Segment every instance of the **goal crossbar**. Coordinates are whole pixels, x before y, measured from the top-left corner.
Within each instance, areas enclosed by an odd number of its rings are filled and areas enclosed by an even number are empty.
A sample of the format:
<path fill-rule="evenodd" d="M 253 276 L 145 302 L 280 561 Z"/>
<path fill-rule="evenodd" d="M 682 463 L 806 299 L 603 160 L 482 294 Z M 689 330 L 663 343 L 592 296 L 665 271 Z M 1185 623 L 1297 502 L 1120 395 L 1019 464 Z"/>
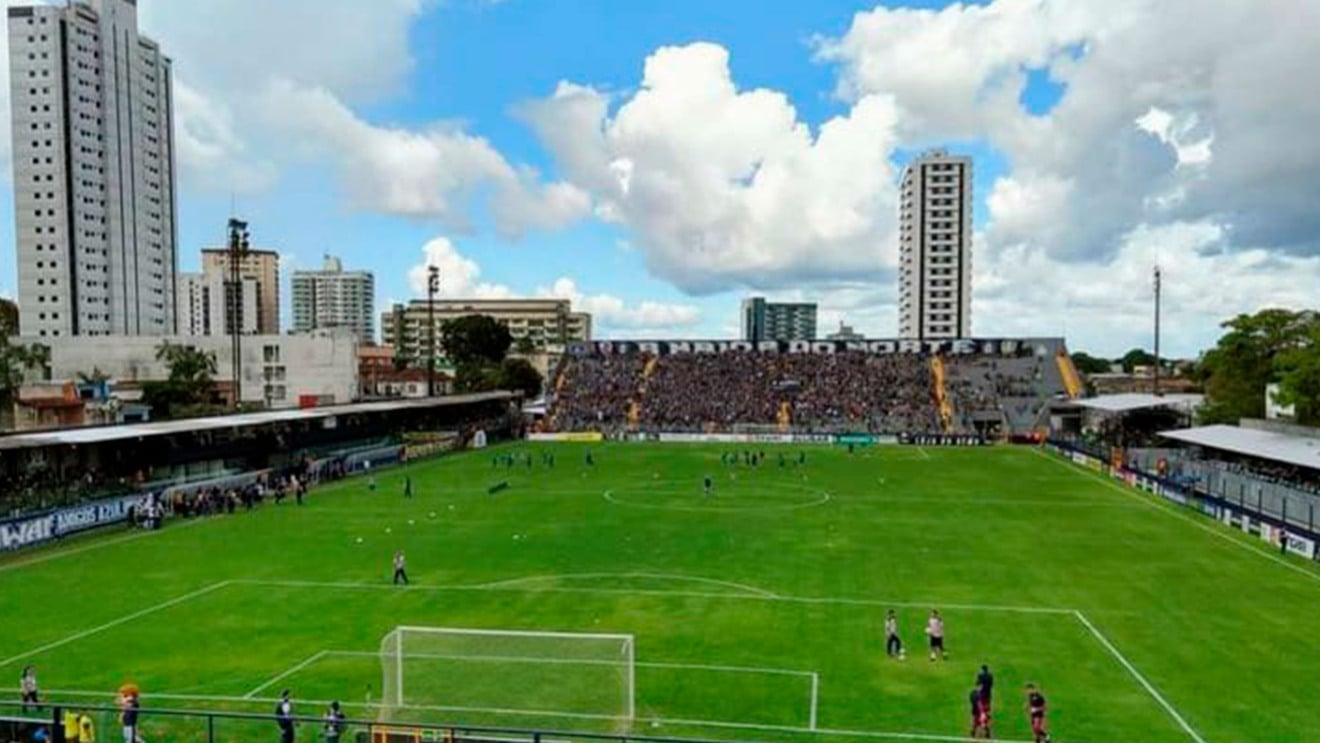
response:
<path fill-rule="evenodd" d="M 506 637 L 549 638 L 591 640 L 611 640 L 632 643 L 635 635 L 614 633 L 592 633 L 553 631 L 507 630 L 412 626 L 404 625 L 396 627 L 394 631 L 415 632 L 426 634 L 464 635 L 475 636 Z"/>
<path fill-rule="evenodd" d="M 386 634 L 379 655 L 385 665 L 386 684 L 382 696 L 382 714 L 388 705 L 403 706 L 406 698 L 404 694 L 405 678 L 404 667 L 407 660 L 431 660 L 460 662 L 476 661 L 488 663 L 539 664 L 550 666 L 614 667 L 619 669 L 622 696 L 621 717 L 631 722 L 635 717 L 635 693 L 636 683 L 635 638 L 633 634 L 519 630 L 401 625 Z M 524 654 L 513 648 L 498 649 L 487 646 L 475 652 L 416 652 L 405 647 L 407 638 L 418 638 L 421 643 L 443 642 L 445 637 L 479 642 L 509 640 L 527 650 L 527 643 L 543 640 L 553 643 L 582 643 L 588 657 L 573 657 L 576 653 L 564 653 L 551 650 L 542 656 L 538 647 Z M 561 649 L 573 645 L 561 645 Z"/>

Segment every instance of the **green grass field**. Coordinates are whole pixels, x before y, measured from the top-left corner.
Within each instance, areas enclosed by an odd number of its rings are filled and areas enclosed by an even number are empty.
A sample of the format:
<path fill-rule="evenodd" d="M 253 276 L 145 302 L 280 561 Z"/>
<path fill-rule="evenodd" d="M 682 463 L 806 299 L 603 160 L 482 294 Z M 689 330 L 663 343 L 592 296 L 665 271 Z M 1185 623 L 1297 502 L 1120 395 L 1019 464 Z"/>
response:
<path fill-rule="evenodd" d="M 306 507 L 266 505 L 254 513 L 171 524 L 159 533 L 106 533 L 0 561 L 0 677 L 15 688 L 21 666 L 35 664 L 49 697 L 105 704 L 125 680 L 142 685 L 145 706 L 270 711 L 280 688 L 291 688 L 301 714 L 320 715 L 324 700 L 342 699 L 352 717 L 376 719 L 383 681 L 382 638 L 400 625 L 633 636 L 635 661 L 635 734 L 802 741 L 955 739 L 967 734 L 966 698 L 981 662 L 996 672 L 996 738 L 1029 740 L 1020 691 L 1028 681 L 1042 685 L 1052 705 L 1051 724 L 1058 741 L 1320 741 L 1313 703 L 1320 689 L 1320 575 L 1206 519 L 1123 488 L 1034 449 L 885 447 L 866 450 L 769 446 L 761 468 L 722 465 L 718 446 L 594 445 L 595 467 L 584 465 L 582 444 L 501 447 L 535 455 L 534 468 L 493 469 L 489 450 L 381 471 L 375 493 L 359 478 L 314 490 Z M 404 707 L 391 713 L 403 719 L 572 730 L 619 731 L 625 684 L 610 640 L 495 638 L 465 646 L 427 643 L 406 644 Z M 921 628 L 931 607 L 945 615 L 949 660 L 928 662 Z M 147 715 L 146 740 L 204 740 L 191 723 Z M 909 657 L 902 662 L 885 658 L 881 622 L 889 608 L 898 610 Z M 272 722 L 224 722 L 221 740 L 275 740 Z M 390 556 L 396 548 L 407 552 L 411 587 L 390 586 Z M 778 467 L 778 452 L 808 452 L 805 466 Z M 402 498 L 404 472 L 413 477 L 416 498 Z M 715 478 L 715 497 L 703 499 L 700 479 Z M 558 457 L 553 470 L 539 464 L 546 449 Z M 501 479 L 510 487 L 491 497 L 486 488 Z"/>

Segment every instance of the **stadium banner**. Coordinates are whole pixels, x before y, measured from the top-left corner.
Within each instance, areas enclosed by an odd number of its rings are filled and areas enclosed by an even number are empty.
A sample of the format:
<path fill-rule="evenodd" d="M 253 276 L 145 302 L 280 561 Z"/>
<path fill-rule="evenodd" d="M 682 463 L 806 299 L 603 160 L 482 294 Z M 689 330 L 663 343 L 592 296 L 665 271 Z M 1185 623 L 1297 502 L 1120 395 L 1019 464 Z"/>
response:
<path fill-rule="evenodd" d="M 109 498 L 0 522 L 0 553 L 31 547 L 68 535 L 110 524 L 128 521 L 131 510 L 140 507 L 147 498 L 147 493 Z"/>
<path fill-rule="evenodd" d="M 1305 537 L 1300 536 L 1286 530 L 1284 535 L 1288 551 L 1312 560 L 1316 559 L 1316 542 Z"/>
<path fill-rule="evenodd" d="M 956 434 L 910 434 L 904 433 L 898 435 L 898 443 L 905 445 L 928 446 L 983 446 L 989 443 L 978 435 Z"/>
<path fill-rule="evenodd" d="M 657 434 L 651 434 L 644 440 L 668 443 L 733 443 L 748 444 L 752 443 L 771 444 L 830 444 L 835 440 L 834 436 L 826 434 L 759 434 L 737 433 L 712 433 L 708 434 L 675 432 L 661 432 Z"/>
<path fill-rule="evenodd" d="M 603 434 L 599 432 L 556 432 L 552 433 L 528 433 L 528 440 L 535 442 L 568 442 L 591 443 L 600 442 L 604 440 Z"/>
<path fill-rule="evenodd" d="M 834 437 L 834 443 L 845 446 L 872 446 L 880 443 L 879 438 L 873 435 L 867 434 L 841 434 Z"/>
<path fill-rule="evenodd" d="M 688 354 L 761 353 L 766 354 L 832 354 L 850 352 L 877 355 L 911 354 L 926 355 L 984 355 L 1008 357 L 1031 356 L 1052 356 L 1065 348 L 1062 338 L 1037 338 L 1019 339 L 993 338 L 988 339 L 906 340 L 891 339 L 864 341 L 764 341 L 760 342 L 716 340 L 702 341 L 673 340 L 669 341 L 580 341 L 567 344 L 566 354 L 577 357 L 646 354 L 657 356 Z"/>
<path fill-rule="evenodd" d="M 425 434 L 407 439 L 404 445 L 401 457 L 402 461 L 412 461 L 450 452 L 458 448 L 460 441 L 458 433 L 453 431 Z M 479 432 L 483 437 L 485 432 Z"/>

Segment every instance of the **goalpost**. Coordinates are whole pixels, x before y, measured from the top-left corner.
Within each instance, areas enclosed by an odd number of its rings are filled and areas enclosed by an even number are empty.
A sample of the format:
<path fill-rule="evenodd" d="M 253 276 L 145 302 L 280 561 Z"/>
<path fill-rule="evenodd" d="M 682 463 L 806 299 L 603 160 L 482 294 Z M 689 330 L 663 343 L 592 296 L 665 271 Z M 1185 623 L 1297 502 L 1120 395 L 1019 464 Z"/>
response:
<path fill-rule="evenodd" d="M 524 714 L 610 720 L 631 724 L 635 715 L 635 644 L 634 635 L 475 629 L 465 628 L 401 626 L 384 635 L 379 652 L 382 668 L 381 718 L 385 721 L 404 709 L 421 709 Z"/>

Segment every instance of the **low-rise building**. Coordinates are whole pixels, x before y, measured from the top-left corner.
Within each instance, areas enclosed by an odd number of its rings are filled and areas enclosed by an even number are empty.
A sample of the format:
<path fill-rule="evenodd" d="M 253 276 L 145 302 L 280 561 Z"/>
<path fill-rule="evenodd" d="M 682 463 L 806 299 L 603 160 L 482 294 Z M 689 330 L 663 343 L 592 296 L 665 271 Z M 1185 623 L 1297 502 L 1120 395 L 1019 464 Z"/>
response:
<path fill-rule="evenodd" d="M 492 317 L 506 326 L 514 340 L 513 350 L 517 351 L 521 341 L 527 341 L 536 351 L 574 341 L 591 340 L 591 314 L 572 311 L 570 301 L 565 299 L 459 300 L 436 300 L 432 311 L 427 300 L 414 300 L 406 305 L 398 304 L 381 316 L 382 340 L 413 366 L 424 366 L 431 342 L 431 330 L 428 324 L 433 318 L 437 355 L 443 356 L 441 328 L 446 321 L 469 315 L 484 315 Z"/>
<path fill-rule="evenodd" d="M 349 329 L 332 329 L 297 335 L 249 335 L 242 338 L 238 398 L 243 402 L 274 408 L 346 403 L 357 399 L 359 365 L 357 336 Z M 217 361 L 216 387 L 231 391 L 234 377 L 229 337 L 220 336 L 100 336 L 96 337 L 23 339 L 27 342 L 41 342 L 50 348 L 50 380 L 55 383 L 71 382 L 94 371 L 107 377 L 115 388 L 168 379 L 169 368 L 156 356 L 162 342 L 188 346 L 212 353 Z"/>

